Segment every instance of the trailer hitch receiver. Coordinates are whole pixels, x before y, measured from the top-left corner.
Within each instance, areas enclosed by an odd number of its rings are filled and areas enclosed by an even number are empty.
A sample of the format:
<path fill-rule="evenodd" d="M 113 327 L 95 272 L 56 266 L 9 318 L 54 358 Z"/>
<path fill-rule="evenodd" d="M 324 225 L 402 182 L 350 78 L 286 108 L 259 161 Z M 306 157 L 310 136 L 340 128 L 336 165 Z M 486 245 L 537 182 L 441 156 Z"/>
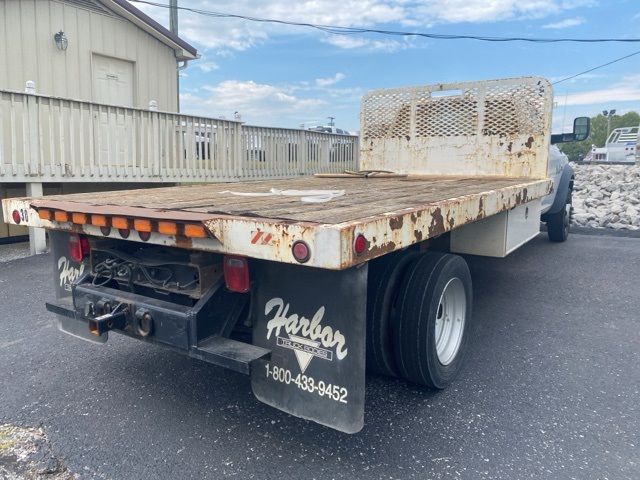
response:
<path fill-rule="evenodd" d="M 124 304 L 120 303 L 108 313 L 103 314 L 88 321 L 89 330 L 91 334 L 98 336 L 111 330 L 116 329 L 124 329 L 129 311 L 128 307 Z"/>

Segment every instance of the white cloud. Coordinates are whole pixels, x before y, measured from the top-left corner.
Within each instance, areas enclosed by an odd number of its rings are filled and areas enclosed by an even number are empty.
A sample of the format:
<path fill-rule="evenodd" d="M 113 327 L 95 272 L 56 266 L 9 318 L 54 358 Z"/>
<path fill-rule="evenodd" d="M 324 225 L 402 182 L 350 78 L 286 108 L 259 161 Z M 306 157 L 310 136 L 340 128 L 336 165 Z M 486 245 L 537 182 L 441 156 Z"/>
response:
<path fill-rule="evenodd" d="M 234 112 L 238 111 L 242 116 L 243 120 L 253 123 L 259 123 L 271 125 L 286 125 L 296 121 L 303 115 L 313 114 L 319 107 L 323 106 L 326 102 L 320 98 L 299 96 L 295 94 L 295 88 L 287 86 L 281 86 L 257 83 L 252 81 L 227 80 L 214 85 L 209 85 L 201 88 L 198 92 L 181 94 L 181 109 L 186 113 L 196 114 L 211 117 L 223 116 L 227 118 L 233 118 Z"/>
<path fill-rule="evenodd" d="M 194 66 L 198 68 L 204 72 L 207 73 L 217 70 L 220 66 L 216 63 L 211 61 L 206 61 L 203 59 L 201 59 L 194 63 Z"/>
<path fill-rule="evenodd" d="M 180 6 L 212 11 L 318 24 L 346 26 L 381 27 L 391 24 L 403 25 L 407 29 L 423 30 L 438 24 L 465 23 L 489 23 L 508 20 L 542 19 L 593 4 L 595 0 L 365 0 L 301 0 L 294 2 L 287 0 L 262 0 L 256 10 L 256 3 L 251 0 L 182 0 Z M 242 51 L 266 41 L 272 35 L 319 35 L 323 41 L 340 48 L 392 51 L 407 47 L 406 42 L 379 36 L 375 38 L 332 36 L 303 27 L 250 22 L 244 20 L 206 16 L 180 10 L 180 36 L 204 49 Z M 135 3 L 140 8 L 163 24 L 168 24 L 168 9 Z"/>
<path fill-rule="evenodd" d="M 315 80 L 315 84 L 319 87 L 327 87 L 335 84 L 339 82 L 345 78 L 345 74 L 339 72 L 334 75 L 334 76 L 326 78 L 319 78 Z"/>
<path fill-rule="evenodd" d="M 569 10 L 594 4 L 594 0 L 530 0 L 526 1 L 518 0 L 433 0 L 412 10 L 413 18 L 421 18 L 415 13 L 420 12 L 431 23 L 465 23 L 492 22 L 508 20 L 540 19 Z"/>
<path fill-rule="evenodd" d="M 610 86 L 611 87 L 570 94 L 566 96 L 566 100 L 562 98 L 557 99 L 559 103 L 569 105 L 590 105 L 606 103 L 633 101 L 640 101 L 640 75 L 626 76 L 621 81 Z"/>
<path fill-rule="evenodd" d="M 405 37 L 402 41 L 393 39 L 372 39 L 361 37 L 333 35 L 328 35 L 321 41 L 345 49 L 358 49 L 368 51 L 376 51 L 393 52 L 410 48 L 414 45 L 414 39 L 410 37 Z"/>
<path fill-rule="evenodd" d="M 543 25 L 542 28 L 549 29 L 562 29 L 580 25 L 585 23 L 585 19 L 581 17 L 572 17 L 574 18 L 569 18 L 556 22 Z"/>

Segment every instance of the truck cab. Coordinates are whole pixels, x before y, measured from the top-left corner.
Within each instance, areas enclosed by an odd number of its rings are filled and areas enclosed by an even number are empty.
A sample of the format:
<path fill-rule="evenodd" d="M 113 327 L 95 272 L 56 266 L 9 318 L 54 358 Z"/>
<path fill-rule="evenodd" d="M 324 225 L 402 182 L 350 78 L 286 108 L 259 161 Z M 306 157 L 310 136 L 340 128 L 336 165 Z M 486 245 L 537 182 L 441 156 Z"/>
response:
<path fill-rule="evenodd" d="M 572 208 L 572 194 L 575 176 L 572 168 L 569 164 L 567 155 L 561 152 L 557 144 L 584 140 L 588 137 L 590 130 L 590 119 L 586 117 L 579 117 L 574 120 L 573 132 L 569 133 L 552 135 L 551 137 L 548 161 L 548 178 L 553 181 L 553 191 L 542 199 L 541 206 L 541 221 L 546 223 L 549 240 L 556 242 L 563 242 L 567 240 L 569 232 Z"/>

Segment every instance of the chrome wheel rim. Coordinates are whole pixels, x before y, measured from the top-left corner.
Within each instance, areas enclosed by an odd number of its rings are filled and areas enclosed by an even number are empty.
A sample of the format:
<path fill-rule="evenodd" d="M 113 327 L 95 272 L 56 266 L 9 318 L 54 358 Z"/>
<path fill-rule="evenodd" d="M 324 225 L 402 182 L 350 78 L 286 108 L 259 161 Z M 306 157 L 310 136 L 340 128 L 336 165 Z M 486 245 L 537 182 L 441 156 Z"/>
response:
<path fill-rule="evenodd" d="M 464 286 L 461 280 L 457 277 L 449 280 L 442 292 L 436 312 L 435 331 L 435 337 L 436 351 L 438 359 L 442 365 L 449 365 L 455 358 L 459 350 L 464 331 L 466 314 L 466 298 Z"/>

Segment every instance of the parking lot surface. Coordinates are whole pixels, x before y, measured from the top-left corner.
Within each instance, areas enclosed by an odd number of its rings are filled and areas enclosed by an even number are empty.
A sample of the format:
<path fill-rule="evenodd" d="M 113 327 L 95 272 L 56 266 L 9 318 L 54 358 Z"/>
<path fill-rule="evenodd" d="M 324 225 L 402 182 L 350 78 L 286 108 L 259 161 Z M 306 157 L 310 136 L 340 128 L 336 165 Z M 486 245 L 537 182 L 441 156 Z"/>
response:
<path fill-rule="evenodd" d="M 52 295 L 52 258 L 48 255 L 0 263 L 0 389 L 0 424 L 42 428 L 48 438 L 48 448 L 77 478 L 158 479 L 235 477 L 245 479 L 403 479 L 407 478 L 576 479 L 640 479 L 640 238 L 574 235 L 565 244 L 550 244 L 543 235 L 505 259 L 469 258 L 474 282 L 474 336 L 466 365 L 459 379 L 446 391 L 432 392 L 395 379 L 368 377 L 365 428 L 357 435 L 346 435 L 288 415 L 260 403 L 252 396 L 248 377 L 115 334 L 105 346 L 91 345 L 58 332 L 43 305 Z"/>

